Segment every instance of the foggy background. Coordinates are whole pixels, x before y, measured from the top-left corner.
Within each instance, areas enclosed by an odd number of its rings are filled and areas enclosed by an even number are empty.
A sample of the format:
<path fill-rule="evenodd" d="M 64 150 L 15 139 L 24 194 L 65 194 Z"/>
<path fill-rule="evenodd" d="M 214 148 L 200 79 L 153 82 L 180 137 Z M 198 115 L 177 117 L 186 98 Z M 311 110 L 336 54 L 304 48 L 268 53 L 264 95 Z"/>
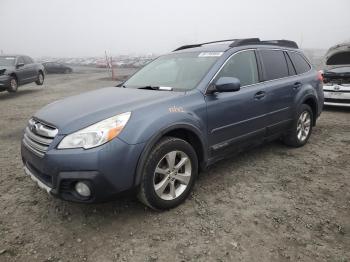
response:
<path fill-rule="evenodd" d="M 255 0 L 233 1 L 228 0 L 202 1 L 178 0 L 174 1 L 150 0 L 146 1 L 128 0 L 113 1 L 105 0 L 0 0 L 0 14 L 1 34 L 0 49 L 5 53 L 21 53 L 30 55 L 35 57 L 44 56 L 66 57 L 103 55 L 105 50 L 112 54 L 141 54 L 154 53 L 159 54 L 168 52 L 181 45 L 185 44 L 232 38 L 257 37 L 264 39 L 286 39 L 295 40 L 303 48 L 326 49 L 333 45 L 350 39 L 350 0 L 344 0 L 332 1 L 328 0 L 310 1 L 301 0 L 289 1 L 267 0 L 263 1 Z"/>

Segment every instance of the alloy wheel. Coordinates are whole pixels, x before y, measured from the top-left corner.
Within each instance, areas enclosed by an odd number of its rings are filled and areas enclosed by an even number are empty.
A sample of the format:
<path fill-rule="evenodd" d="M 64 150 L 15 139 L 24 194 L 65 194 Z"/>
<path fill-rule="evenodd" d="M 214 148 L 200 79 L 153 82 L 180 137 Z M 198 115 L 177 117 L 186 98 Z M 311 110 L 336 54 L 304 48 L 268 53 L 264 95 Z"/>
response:
<path fill-rule="evenodd" d="M 44 80 L 43 77 L 44 76 L 40 73 L 38 77 L 39 83 L 42 84 Z"/>
<path fill-rule="evenodd" d="M 12 90 L 16 90 L 17 88 L 17 83 L 16 79 L 11 79 L 10 83 Z"/>
<path fill-rule="evenodd" d="M 303 111 L 298 120 L 297 127 L 297 137 L 300 142 L 304 142 L 307 138 L 310 132 L 311 126 L 311 117 L 309 112 L 307 111 Z"/>
<path fill-rule="evenodd" d="M 187 154 L 181 151 L 171 151 L 164 156 L 159 162 L 156 167 L 154 174 L 153 185 L 156 193 L 161 199 L 166 200 L 173 200 L 179 197 L 185 191 L 189 184 L 191 179 L 192 171 L 192 166 L 191 161 Z"/>

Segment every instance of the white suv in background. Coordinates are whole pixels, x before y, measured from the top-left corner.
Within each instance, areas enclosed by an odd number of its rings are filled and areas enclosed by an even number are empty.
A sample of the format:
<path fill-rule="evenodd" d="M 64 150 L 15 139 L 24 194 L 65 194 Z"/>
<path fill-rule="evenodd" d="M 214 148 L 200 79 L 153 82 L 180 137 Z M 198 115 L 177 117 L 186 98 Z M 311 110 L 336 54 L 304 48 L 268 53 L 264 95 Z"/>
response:
<path fill-rule="evenodd" d="M 334 106 L 345 106 L 350 107 L 350 43 L 343 43 L 330 48 L 327 53 L 325 57 L 323 74 L 324 82 L 324 104 Z"/>

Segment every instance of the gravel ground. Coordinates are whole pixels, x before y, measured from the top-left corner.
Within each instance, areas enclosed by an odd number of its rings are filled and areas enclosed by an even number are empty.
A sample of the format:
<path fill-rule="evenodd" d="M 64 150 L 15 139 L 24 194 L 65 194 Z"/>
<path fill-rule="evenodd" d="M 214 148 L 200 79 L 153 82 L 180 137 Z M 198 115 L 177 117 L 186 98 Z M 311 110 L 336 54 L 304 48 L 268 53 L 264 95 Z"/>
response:
<path fill-rule="evenodd" d="M 149 210 L 133 198 L 128 197 L 112 202 L 96 205 L 86 205 L 63 202 L 48 195 L 23 174 L 20 152 L 20 140 L 27 121 L 34 112 L 46 104 L 67 96 L 115 84 L 105 79 L 108 74 L 101 72 L 79 73 L 68 75 L 49 75 L 44 86 L 28 85 L 21 88 L 17 94 L 0 93 L 0 108 L 1 112 L 0 131 L 0 261 L 299 261 L 350 261 L 350 109 L 326 109 L 321 116 L 308 144 L 302 148 L 294 149 L 288 148 L 278 142 L 271 143 L 220 162 L 201 173 L 191 196 L 184 204 L 175 209 L 160 213 Z"/>

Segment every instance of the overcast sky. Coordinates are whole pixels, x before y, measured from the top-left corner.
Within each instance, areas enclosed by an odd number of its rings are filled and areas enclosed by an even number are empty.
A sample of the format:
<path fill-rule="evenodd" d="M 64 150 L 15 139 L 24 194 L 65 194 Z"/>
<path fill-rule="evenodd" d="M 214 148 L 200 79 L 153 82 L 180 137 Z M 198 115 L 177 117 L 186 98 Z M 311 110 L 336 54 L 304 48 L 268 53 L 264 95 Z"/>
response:
<path fill-rule="evenodd" d="M 168 0 L 105 0 L 0 0 L 0 22 L 1 26 L 0 49 L 5 53 L 24 53 L 35 57 L 44 56 L 88 56 L 103 55 L 105 50 L 113 54 L 142 54 L 153 53 L 160 54 L 170 51 L 180 45 L 184 44 L 231 38 L 256 37 L 263 39 L 289 39 L 297 41 L 303 48 L 325 48 L 346 40 L 350 40 L 350 0 L 293 0 L 289 1 L 279 0 Z"/>

